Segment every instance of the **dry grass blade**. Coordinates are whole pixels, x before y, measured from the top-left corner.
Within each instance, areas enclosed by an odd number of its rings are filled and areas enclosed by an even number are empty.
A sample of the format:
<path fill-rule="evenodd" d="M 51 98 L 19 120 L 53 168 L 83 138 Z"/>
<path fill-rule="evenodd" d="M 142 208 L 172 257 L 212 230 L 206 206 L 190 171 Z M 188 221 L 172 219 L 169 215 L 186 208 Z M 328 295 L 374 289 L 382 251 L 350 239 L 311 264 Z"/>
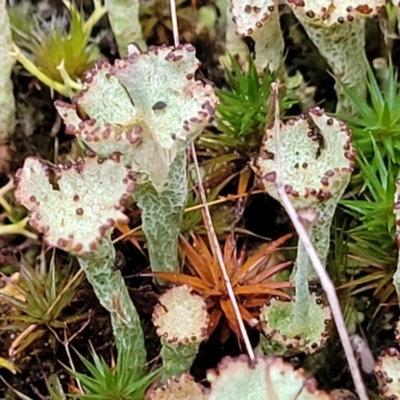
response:
<path fill-rule="evenodd" d="M 276 187 L 282 203 L 295 228 L 311 262 L 321 282 L 321 284 L 327 296 L 334 320 L 345 352 L 351 374 L 360 400 L 368 400 L 368 398 L 356 358 L 355 357 L 348 333 L 346 327 L 335 288 L 326 270 L 322 264 L 305 228 L 301 222 L 299 217 L 286 192 L 280 177 L 280 121 L 279 98 L 279 82 L 275 82 L 271 86 L 272 97 L 273 101 L 274 117 L 273 129 L 275 130 L 276 144 L 276 151 L 275 155 L 276 165 Z"/>
<path fill-rule="evenodd" d="M 246 280 L 246 283 L 250 285 L 254 285 L 264 281 L 273 276 L 284 269 L 291 265 L 292 265 L 292 261 L 288 261 L 275 265 L 276 266 L 271 266 L 266 269 L 262 272 L 258 274 L 250 279 Z"/>
<path fill-rule="evenodd" d="M 203 268 L 204 263 L 205 261 L 203 257 L 190 245 L 182 234 L 180 237 L 180 245 L 184 253 L 199 276 L 203 281 L 208 282 L 212 281 L 213 277 L 209 268 Z"/>
<path fill-rule="evenodd" d="M 274 252 L 280 246 L 288 240 L 292 235 L 290 234 L 286 234 L 280 238 L 275 241 L 268 243 L 264 245 L 258 250 L 256 254 L 249 258 L 245 264 L 233 275 L 232 280 L 232 285 L 234 286 L 241 281 L 246 274 L 251 270 L 257 267 L 257 265 L 265 260 L 265 256 Z"/>

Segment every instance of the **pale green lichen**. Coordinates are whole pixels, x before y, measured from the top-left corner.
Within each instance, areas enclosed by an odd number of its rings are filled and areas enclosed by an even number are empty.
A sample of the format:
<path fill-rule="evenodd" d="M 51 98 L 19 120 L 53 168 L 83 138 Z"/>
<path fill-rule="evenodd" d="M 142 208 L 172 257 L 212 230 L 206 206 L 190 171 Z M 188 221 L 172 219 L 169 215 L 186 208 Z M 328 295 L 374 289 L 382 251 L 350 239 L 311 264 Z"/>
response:
<path fill-rule="evenodd" d="M 230 66 L 230 56 L 234 57 L 242 67 L 247 66 L 249 55 L 249 50 L 244 40 L 236 34 L 236 25 L 233 21 L 233 16 L 230 7 L 229 0 L 216 0 L 216 3 L 219 9 L 221 16 L 218 21 L 221 27 L 225 32 L 225 54 L 222 55 L 219 60 L 223 65 Z"/>
<path fill-rule="evenodd" d="M 365 17 L 377 16 L 380 10 L 385 4 L 385 0 L 305 0 L 301 1 L 287 0 L 288 5 L 293 9 L 294 13 L 305 29 L 308 35 L 332 69 L 334 75 L 361 97 L 366 97 L 366 68 L 367 62 L 364 49 L 365 45 Z M 354 105 L 345 95 L 340 86 L 337 86 L 338 99 L 337 112 L 348 113 L 353 111 Z"/>
<path fill-rule="evenodd" d="M 159 304 L 155 307 L 153 314 L 153 322 L 157 329 L 157 334 L 161 337 L 162 348 L 160 353 L 163 361 L 163 372 L 162 381 L 165 381 L 174 375 L 178 375 L 184 372 L 188 372 L 197 354 L 201 342 L 207 338 L 207 330 L 209 322 L 209 316 L 206 310 L 206 303 L 201 297 L 191 292 L 191 288 L 185 285 L 175 287 L 170 289 L 161 296 L 159 300 Z"/>
<path fill-rule="evenodd" d="M 393 210 L 395 215 L 396 221 L 396 242 L 398 250 L 398 256 L 397 269 L 393 277 L 393 283 L 396 290 L 400 305 L 400 179 L 397 179 L 396 184 L 396 189 L 394 201 L 394 208 Z"/>
<path fill-rule="evenodd" d="M 303 115 L 296 120 L 288 120 L 280 129 L 280 140 L 279 147 L 281 164 L 280 169 L 280 179 L 303 224 L 306 228 L 321 261 L 325 265 L 329 250 L 330 238 L 330 229 L 336 208 L 349 182 L 354 165 L 355 152 L 351 145 L 351 132 L 347 128 L 345 124 L 328 116 L 319 108 L 309 109 L 308 115 Z M 282 335 L 287 336 L 296 336 L 304 334 L 313 317 L 310 308 L 313 303 L 310 299 L 308 282 L 317 278 L 304 247 L 300 242 L 298 247 L 294 278 L 296 294 L 295 301 L 292 305 L 282 305 L 291 309 L 291 323 L 286 325 Z M 277 150 L 276 131 L 267 128 L 259 157 L 252 166 L 258 176 L 260 184 L 268 194 L 280 201 L 276 187 L 277 167 L 275 154 Z"/>
<path fill-rule="evenodd" d="M 114 269 L 115 251 L 111 241 L 111 230 L 119 222 L 127 222 L 127 218 L 123 213 L 124 203 L 134 189 L 134 177 L 131 171 L 122 164 L 119 156 L 115 154 L 112 158 L 104 159 L 93 157 L 80 160 L 77 163 L 58 167 L 55 172 L 58 191 L 49 182 L 49 170 L 37 157 L 29 157 L 25 160 L 24 167 L 18 171 L 16 176 L 17 186 L 15 193 L 17 201 L 29 210 L 30 224 L 44 235 L 44 240 L 47 244 L 72 253 L 77 256 L 79 262 L 102 305 L 110 312 L 112 324 L 117 346 L 119 352 L 131 350 L 136 358 L 132 360 L 131 369 L 142 370 L 146 361 L 146 353 L 143 334 L 138 314 L 130 298 L 127 288 L 119 271 Z"/>
<path fill-rule="evenodd" d="M 282 64 L 284 44 L 283 37 L 280 26 L 278 4 L 277 0 L 231 0 L 231 12 L 233 16 L 233 20 L 236 25 L 236 34 L 241 37 L 248 36 L 254 40 L 255 44 L 255 64 L 261 74 L 266 67 L 271 71 L 277 71 Z"/>
<path fill-rule="evenodd" d="M 376 363 L 374 371 L 377 378 L 380 389 L 380 393 L 383 397 L 391 400 L 395 400 L 400 398 L 400 354 L 398 350 L 394 348 L 390 348 L 380 354 Z"/>
<path fill-rule="evenodd" d="M 204 400 L 203 388 L 200 384 L 196 383 L 193 377 L 187 374 L 183 374 L 178 377 L 174 377 L 168 380 L 162 387 L 155 389 L 151 389 L 148 394 L 148 398 L 152 400 Z"/>
<path fill-rule="evenodd" d="M 281 160 L 281 180 L 289 197 L 297 211 L 305 209 L 314 208 L 317 212 L 317 219 L 311 230 L 311 239 L 323 264 L 325 264 L 329 249 L 330 229 L 336 208 L 349 182 L 352 171 L 354 167 L 355 151 L 351 144 L 352 133 L 344 123 L 328 116 L 320 108 L 312 108 L 309 113 L 295 120 L 290 120 L 281 126 L 281 141 L 279 145 Z M 263 187 L 265 191 L 275 199 L 280 200 L 275 184 L 277 164 L 275 159 L 276 145 L 275 131 L 267 128 L 261 148 L 260 155 L 254 162 L 252 166 L 257 175 L 259 185 Z M 316 279 L 315 273 L 310 266 L 309 271 L 309 279 Z"/>
<path fill-rule="evenodd" d="M 213 119 L 214 104 L 218 101 L 211 87 L 193 79 L 199 64 L 195 56 L 195 48 L 190 45 L 179 46 L 175 49 L 164 46 L 152 48 L 147 52 L 142 52 L 132 44 L 129 48 L 129 56 L 122 60 L 117 60 L 113 66 L 106 63 L 99 64 L 88 74 L 83 90 L 76 100 L 75 106 L 56 101 L 56 106 L 67 126 L 67 131 L 78 136 L 92 150 L 102 156 L 107 156 L 115 152 L 121 153 L 125 164 L 131 167 L 137 174 L 137 189 L 135 197 L 142 212 L 143 230 L 147 238 L 152 269 L 156 271 L 179 271 L 177 256 L 177 244 L 179 229 L 187 196 L 186 154 L 188 146 Z"/>
<path fill-rule="evenodd" d="M 146 44 L 143 37 L 139 16 L 140 4 L 139 0 L 105 0 L 105 5 L 108 11 L 108 16 L 113 33 L 118 46 L 120 56 L 126 56 L 129 43 L 136 43 L 143 48 L 145 48 Z"/>
<path fill-rule="evenodd" d="M 263 353 L 269 355 L 283 355 L 287 356 L 297 354 L 304 351 L 307 354 L 311 354 L 321 349 L 325 344 L 328 337 L 328 326 L 331 320 L 330 308 L 324 305 L 322 299 L 314 294 L 308 297 L 308 314 L 306 317 L 306 324 L 300 332 L 293 333 L 293 322 L 295 302 L 282 301 L 275 299 L 271 299 L 267 304 L 262 307 L 260 314 L 260 322 L 265 336 L 260 336 L 260 347 Z"/>
<path fill-rule="evenodd" d="M 216 370 L 208 371 L 207 375 L 207 379 L 211 384 L 210 393 L 205 396 L 204 400 L 230 400 L 234 399 L 247 400 L 263 399 L 268 400 L 329 400 L 329 395 L 323 391 L 317 390 L 316 381 L 312 378 L 306 378 L 302 369 L 295 370 L 291 364 L 284 361 L 280 358 L 257 356 L 255 366 L 251 367 L 247 356 L 242 355 L 235 359 L 228 357 L 223 359 Z"/>
<path fill-rule="evenodd" d="M 11 54 L 12 50 L 12 39 L 10 25 L 6 7 L 6 0 L 0 0 L 0 71 L 0 144 L 6 142 L 9 136 L 14 133 L 15 123 L 15 102 L 11 77 L 12 69 L 15 62 L 15 57 Z"/>

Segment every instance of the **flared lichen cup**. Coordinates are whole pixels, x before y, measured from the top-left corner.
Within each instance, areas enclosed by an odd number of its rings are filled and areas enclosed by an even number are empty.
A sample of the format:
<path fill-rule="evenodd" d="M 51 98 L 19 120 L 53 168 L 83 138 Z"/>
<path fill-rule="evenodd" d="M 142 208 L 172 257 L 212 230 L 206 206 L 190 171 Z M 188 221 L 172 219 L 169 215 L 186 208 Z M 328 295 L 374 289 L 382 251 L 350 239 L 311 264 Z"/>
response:
<path fill-rule="evenodd" d="M 159 299 L 159 303 L 155 308 L 153 314 L 153 322 L 156 327 L 157 333 L 160 336 L 162 345 L 161 354 L 164 370 L 161 378 L 163 382 L 175 375 L 179 375 L 185 372 L 189 372 L 191 366 L 197 355 L 200 345 L 207 337 L 207 331 L 209 323 L 209 316 L 207 309 L 206 302 L 199 295 L 192 293 L 192 289 L 186 285 L 174 287 L 165 292 Z"/>
<path fill-rule="evenodd" d="M 230 10 L 234 24 L 236 25 L 236 35 L 240 37 L 250 37 L 254 40 L 255 64 L 260 74 L 267 68 L 272 72 L 277 71 L 281 66 L 283 62 L 283 55 L 284 43 L 279 20 L 278 0 L 230 0 L 231 5 Z"/>
<path fill-rule="evenodd" d="M 311 228 L 311 239 L 323 264 L 325 264 L 329 249 L 330 229 L 336 208 L 349 182 L 354 166 L 356 152 L 351 143 L 352 137 L 352 132 L 345 123 L 327 115 L 322 109 L 316 107 L 310 109 L 308 113 L 281 124 L 280 133 L 281 140 L 278 144 L 281 158 L 280 174 L 282 183 L 288 195 L 296 210 L 312 209 L 316 211 L 317 217 Z M 275 133 L 273 129 L 266 129 L 259 155 L 251 166 L 256 174 L 257 184 L 276 200 L 280 201 L 276 186 L 276 172 L 277 168 L 275 156 L 277 146 Z M 310 280 L 317 278 L 311 265 L 308 274 Z"/>
<path fill-rule="evenodd" d="M 258 399 L 275 400 L 279 399 L 292 400 L 307 400 L 329 400 L 329 395 L 325 392 L 317 389 L 317 384 L 315 379 L 306 377 L 304 369 L 299 369 L 295 370 L 291 364 L 278 357 L 270 357 L 256 356 L 255 365 L 251 367 L 249 358 L 244 354 L 234 359 L 227 357 L 223 359 L 215 370 L 211 370 L 207 372 L 207 379 L 210 383 L 210 388 L 205 391 L 209 393 L 204 397 L 204 400 L 226 400 L 239 399 L 243 400 Z"/>
<path fill-rule="evenodd" d="M 124 164 L 128 166 L 136 173 L 137 183 L 134 196 L 142 212 L 142 229 L 147 239 L 151 267 L 153 271 L 179 272 L 177 252 L 178 238 L 183 212 L 187 200 L 188 186 L 186 153 L 190 144 L 213 119 L 214 107 L 217 102 L 217 98 L 211 86 L 195 79 L 195 73 L 200 64 L 195 56 L 195 48 L 188 44 L 174 48 L 163 46 L 149 48 L 148 52 L 143 52 L 135 45 L 129 45 L 129 55 L 111 65 L 105 62 L 99 64 L 87 74 L 84 88 L 71 105 L 60 101 L 54 103 L 65 123 L 67 132 L 75 135 L 90 149 L 101 156 L 107 156 L 116 152 L 120 153 Z"/>
<path fill-rule="evenodd" d="M 15 195 L 18 203 L 29 209 L 29 224 L 43 234 L 43 240 L 49 246 L 59 248 L 77 257 L 78 261 L 101 304 L 109 311 L 118 352 L 131 351 L 135 356 L 131 364 L 132 370 L 140 371 L 144 369 L 146 358 L 146 352 L 140 320 L 120 272 L 114 268 L 115 251 L 111 241 L 111 233 L 116 223 L 125 223 L 129 220 L 123 213 L 125 203 L 135 188 L 135 177 L 132 171 L 123 165 L 119 154 L 115 154 L 108 158 L 100 158 L 92 155 L 73 163 L 58 166 L 54 171 L 55 179 L 51 184 L 50 179 L 52 171 L 49 167 L 36 157 L 27 157 L 23 167 L 16 174 L 16 188 Z"/>
<path fill-rule="evenodd" d="M 365 53 L 365 18 L 376 18 L 381 10 L 385 5 L 385 0 L 287 0 L 287 4 L 291 7 L 295 15 L 305 29 L 308 35 L 330 66 L 335 77 L 361 97 L 366 97 L 367 83 L 367 61 Z M 354 104 L 346 96 L 341 86 L 336 84 L 336 89 L 338 96 L 337 113 L 352 114 L 354 110 Z"/>
<path fill-rule="evenodd" d="M 376 362 L 374 372 L 377 378 L 380 391 L 380 395 L 384 398 L 392 400 L 400 399 L 400 355 L 399 351 L 395 348 L 389 348 L 383 351 L 382 351 Z"/>

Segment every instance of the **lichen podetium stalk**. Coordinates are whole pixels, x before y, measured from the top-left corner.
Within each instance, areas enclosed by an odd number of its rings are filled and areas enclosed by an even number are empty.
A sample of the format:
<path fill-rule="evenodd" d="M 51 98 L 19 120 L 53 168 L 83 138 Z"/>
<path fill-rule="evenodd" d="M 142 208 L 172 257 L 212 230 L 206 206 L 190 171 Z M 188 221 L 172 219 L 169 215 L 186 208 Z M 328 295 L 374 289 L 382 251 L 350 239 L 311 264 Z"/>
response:
<path fill-rule="evenodd" d="M 311 263 L 306 250 L 301 240 L 299 240 L 296 261 L 296 271 L 294 279 L 296 289 L 295 296 L 295 301 L 293 307 L 294 314 L 292 323 L 291 324 L 291 331 L 294 336 L 302 332 L 308 321 L 310 300 L 308 277 L 309 275 L 309 271 L 312 267 Z M 309 235 L 311 235 L 312 227 L 317 217 L 317 211 L 313 208 L 299 210 L 298 213 L 299 217 Z"/>
<path fill-rule="evenodd" d="M 351 145 L 352 133 L 344 123 L 326 115 L 320 108 L 316 107 L 309 110 L 308 115 L 304 114 L 298 118 L 281 124 L 279 143 L 274 129 L 266 129 L 260 152 L 260 157 L 255 160 L 252 166 L 258 177 L 260 184 L 268 194 L 277 200 L 281 200 L 276 188 L 277 168 L 280 167 L 280 180 L 300 217 L 310 233 L 310 238 L 322 263 L 325 264 L 329 252 L 330 230 L 336 208 L 349 182 L 354 167 L 355 151 Z M 262 318 L 267 323 L 268 333 L 271 341 L 273 336 L 277 337 L 273 330 L 277 331 L 281 338 L 294 339 L 290 346 L 299 346 L 298 336 L 306 343 L 318 345 L 320 338 L 316 339 L 325 332 L 324 319 L 325 310 L 319 305 L 320 299 L 311 300 L 308 283 L 318 278 L 301 243 L 298 248 L 294 274 L 296 298 L 294 303 L 282 302 L 274 299 L 263 309 Z M 277 165 L 275 154 L 278 147 L 280 153 L 281 165 Z"/>
<path fill-rule="evenodd" d="M 146 49 L 146 41 L 143 39 L 142 30 L 139 17 L 140 4 L 139 0 L 105 0 L 105 5 L 108 11 L 108 18 L 118 46 L 120 56 L 126 56 L 127 52 L 128 44 L 133 42 L 138 44 L 141 48 Z"/>
<path fill-rule="evenodd" d="M 15 58 L 11 55 L 12 49 L 12 39 L 10 26 L 8 16 L 6 9 L 6 0 L 0 0 L 0 81 L 0 144 L 5 142 L 11 134 L 13 134 L 15 126 L 15 101 L 13 91 L 13 87 L 11 78 L 12 68 L 15 62 Z"/>
<path fill-rule="evenodd" d="M 131 367 L 142 369 L 146 362 L 146 354 L 144 346 L 144 339 L 138 314 L 133 304 L 123 278 L 120 272 L 114 268 L 115 256 L 115 250 L 109 234 L 103 239 L 100 247 L 86 256 L 78 256 L 77 258 L 80 266 L 84 272 L 102 306 L 109 311 L 118 353 L 126 352 L 133 348 L 137 350 L 132 352 L 133 358 L 130 363 Z"/>
<path fill-rule="evenodd" d="M 322 109 L 316 107 L 309 110 L 308 115 L 304 114 L 298 118 L 285 122 L 281 129 L 281 141 L 279 145 L 282 159 L 281 174 L 282 183 L 292 202 L 297 211 L 312 207 L 317 211 L 317 219 L 311 229 L 311 239 L 323 264 L 325 264 L 329 252 L 330 236 L 330 230 L 336 208 L 349 182 L 354 167 L 355 151 L 351 144 L 352 133 L 344 123 L 326 115 Z M 276 143 L 275 133 L 270 129 L 266 129 L 260 153 L 260 157 L 256 159 L 252 166 L 258 177 L 260 184 L 268 194 L 279 201 L 280 199 L 275 187 L 276 173 L 275 149 Z M 317 278 L 314 269 L 309 267 L 309 281 Z"/>
<path fill-rule="evenodd" d="M 148 242 L 149 255 L 153 271 L 179 271 L 179 267 L 177 255 L 178 249 L 178 240 L 183 213 L 182 212 L 187 202 L 188 184 L 186 177 L 186 151 L 176 156 L 175 160 L 171 165 L 168 178 L 165 189 L 159 193 L 150 182 L 137 185 L 134 196 L 142 212 L 142 229 Z"/>

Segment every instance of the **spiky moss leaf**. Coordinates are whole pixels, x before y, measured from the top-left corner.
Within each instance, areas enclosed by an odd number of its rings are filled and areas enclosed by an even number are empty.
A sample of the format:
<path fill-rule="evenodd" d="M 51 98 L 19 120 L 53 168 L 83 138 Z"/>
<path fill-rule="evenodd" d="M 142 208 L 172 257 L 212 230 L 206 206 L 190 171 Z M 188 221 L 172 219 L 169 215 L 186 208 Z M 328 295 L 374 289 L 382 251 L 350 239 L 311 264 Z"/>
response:
<path fill-rule="evenodd" d="M 65 15 L 61 18 L 56 18 L 51 25 L 45 26 L 37 34 L 37 39 L 27 43 L 26 47 L 30 46 L 29 50 L 34 52 L 35 63 L 46 75 L 55 80 L 62 83 L 63 79 L 58 68 L 61 62 L 64 62 L 65 69 L 72 79 L 77 80 L 81 78 L 85 70 L 92 67 L 94 62 L 101 57 L 98 47 L 89 43 L 91 33 L 91 29 L 86 26 L 84 16 L 72 2 L 68 10 L 69 16 L 69 27 L 67 32 L 62 25 L 65 25 Z M 33 31 L 30 35 L 36 35 Z"/>
<path fill-rule="evenodd" d="M 162 380 L 164 382 L 173 375 L 178 375 L 189 370 L 197 354 L 200 344 L 207 336 L 207 330 L 209 322 L 209 316 L 206 309 L 206 302 L 199 296 L 191 292 L 191 288 L 187 285 L 173 287 L 163 294 L 159 299 L 159 303 L 155 306 L 153 314 L 153 322 L 156 327 L 157 334 L 161 337 L 162 348 L 161 353 L 164 368 Z"/>
<path fill-rule="evenodd" d="M 209 394 L 205 396 L 205 400 L 226 400 L 236 399 L 245 400 L 257 400 L 261 399 L 270 400 L 310 400 L 314 399 L 325 400 L 329 400 L 329 396 L 325 392 L 317 390 L 314 378 L 306 378 L 302 369 L 295 370 L 291 364 L 284 361 L 280 358 L 257 356 L 256 360 L 256 364 L 253 369 L 249 364 L 248 356 L 242 355 L 235 359 L 226 357 L 222 360 L 217 369 L 207 373 L 207 378 L 211 385 L 211 389 Z"/>
<path fill-rule="evenodd" d="M 182 45 L 175 48 L 163 46 L 151 48 L 148 52 L 142 52 L 134 45 L 130 45 L 128 57 L 116 61 L 113 66 L 105 63 L 96 66 L 87 76 L 83 90 L 76 100 L 74 106 L 61 102 L 54 103 L 66 125 L 69 133 L 78 135 L 92 150 L 105 157 L 117 151 L 123 154 L 125 164 L 131 166 L 134 171 L 140 173 L 139 177 L 140 181 L 149 178 L 158 191 L 162 190 L 167 181 L 169 169 L 177 154 L 184 152 L 187 147 L 213 119 L 214 105 L 218 102 L 212 87 L 194 79 L 194 75 L 199 63 L 195 56 L 195 48 L 190 45 Z M 81 120 L 81 114 L 87 115 L 90 119 Z"/>
<path fill-rule="evenodd" d="M 282 33 L 280 27 L 278 5 L 276 0 L 257 0 L 253 1 L 245 0 L 231 0 L 231 6 L 230 10 L 232 14 L 234 23 L 236 24 L 236 34 L 240 36 L 250 36 L 255 42 L 255 63 L 261 73 L 267 66 L 271 71 L 277 71 L 282 63 L 284 43 Z"/>
<path fill-rule="evenodd" d="M 68 372 L 75 378 L 79 380 L 84 390 L 84 394 L 70 396 L 82 400 L 142 400 L 147 389 L 160 372 L 157 370 L 146 373 L 138 373 L 138 370 L 132 369 L 132 364 L 135 360 L 134 349 L 128 349 L 124 352 L 120 352 L 116 365 L 112 368 L 96 353 L 92 351 L 93 363 L 78 353 L 79 358 L 90 374 L 85 374 L 78 372 L 67 367 Z"/>
<path fill-rule="evenodd" d="M 281 180 L 293 204 L 297 210 L 312 207 L 318 210 L 318 219 L 312 229 L 312 239 L 321 259 L 325 262 L 329 249 L 329 234 L 332 221 L 337 205 L 343 194 L 348 184 L 354 167 L 355 151 L 351 144 L 352 133 L 344 123 L 326 115 L 319 107 L 309 109 L 308 115 L 303 115 L 295 120 L 290 120 L 281 126 L 280 156 L 282 161 L 281 170 Z M 276 163 L 275 159 L 276 145 L 275 131 L 268 128 L 265 133 L 259 156 L 254 162 L 252 167 L 259 179 L 259 183 L 267 193 L 279 201 L 279 196 L 276 190 Z"/>
<path fill-rule="evenodd" d="M 400 398 L 400 354 L 398 350 L 394 348 L 390 348 L 380 354 L 376 363 L 374 371 L 378 381 L 380 389 L 380 393 L 383 397 L 391 400 L 395 400 Z"/>
<path fill-rule="evenodd" d="M 309 301 L 309 311 L 307 324 L 301 333 L 293 335 L 291 332 L 293 317 L 294 302 L 286 302 L 274 299 L 271 299 L 268 304 L 263 306 L 260 313 L 260 321 L 266 337 L 261 344 L 262 349 L 265 354 L 280 355 L 291 355 L 302 352 L 307 354 L 311 354 L 321 349 L 324 345 L 328 337 L 328 326 L 331 320 L 331 313 L 329 307 L 323 305 L 322 299 L 312 292 Z"/>
<path fill-rule="evenodd" d="M 174 377 L 168 380 L 165 385 L 157 389 L 153 389 L 149 392 L 147 397 L 152 400 L 203 400 L 204 398 L 202 385 L 195 382 L 193 377 L 188 374 L 183 374 L 178 377 Z"/>
<path fill-rule="evenodd" d="M 107 159 L 102 159 L 95 157 L 81 159 L 75 164 L 59 166 L 56 171 L 56 177 L 59 190 L 55 190 L 49 181 L 49 176 L 48 168 L 36 157 L 29 157 L 25 160 L 24 167 L 16 173 L 17 188 L 15 194 L 18 203 L 24 205 L 30 212 L 30 224 L 45 235 L 45 240 L 48 244 L 82 256 L 98 248 L 106 232 L 118 223 L 127 223 L 127 218 L 122 212 L 124 202 L 134 189 L 134 177 L 131 171 L 123 165 L 119 158 L 114 156 Z"/>

